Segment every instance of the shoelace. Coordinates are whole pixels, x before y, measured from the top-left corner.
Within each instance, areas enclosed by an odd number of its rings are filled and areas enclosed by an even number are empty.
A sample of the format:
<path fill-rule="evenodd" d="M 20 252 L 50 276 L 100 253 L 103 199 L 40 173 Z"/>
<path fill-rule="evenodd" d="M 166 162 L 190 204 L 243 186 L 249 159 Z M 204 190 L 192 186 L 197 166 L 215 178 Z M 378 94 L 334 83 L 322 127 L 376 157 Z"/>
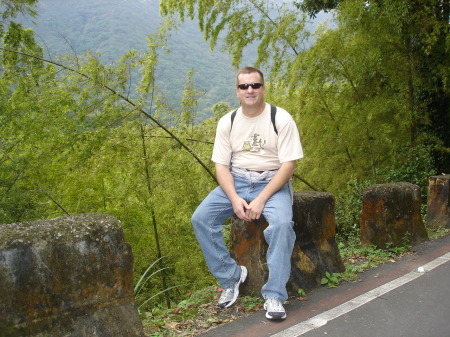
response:
<path fill-rule="evenodd" d="M 268 308 L 270 305 L 272 311 L 276 312 L 283 311 L 283 309 L 282 305 L 279 301 L 272 299 L 268 299 Z"/>
<path fill-rule="evenodd" d="M 233 289 L 231 288 L 230 288 L 223 290 L 223 291 L 220 297 L 222 299 L 226 299 L 230 293 L 233 293 Z"/>

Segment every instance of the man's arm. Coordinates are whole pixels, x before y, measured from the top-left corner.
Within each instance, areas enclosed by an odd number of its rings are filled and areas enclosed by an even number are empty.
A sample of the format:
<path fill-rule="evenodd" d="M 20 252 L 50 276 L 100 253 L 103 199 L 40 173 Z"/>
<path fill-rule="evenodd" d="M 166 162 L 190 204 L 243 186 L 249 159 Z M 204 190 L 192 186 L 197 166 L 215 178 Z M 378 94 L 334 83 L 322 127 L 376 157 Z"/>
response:
<path fill-rule="evenodd" d="M 225 165 L 216 163 L 215 165 L 217 178 L 220 186 L 225 193 L 232 204 L 234 212 L 237 217 L 245 221 L 251 221 L 251 219 L 246 213 L 248 207 L 249 207 L 248 203 L 237 194 L 235 188 L 234 183 L 234 179 L 230 172 L 228 165 Z"/>
<path fill-rule="evenodd" d="M 270 197 L 284 186 L 289 180 L 292 176 L 295 171 L 296 166 L 295 161 L 289 161 L 281 164 L 280 168 L 269 183 L 260 193 L 249 205 L 249 208 L 246 209 L 246 215 L 252 220 L 259 219 L 261 215 L 267 201 Z"/>

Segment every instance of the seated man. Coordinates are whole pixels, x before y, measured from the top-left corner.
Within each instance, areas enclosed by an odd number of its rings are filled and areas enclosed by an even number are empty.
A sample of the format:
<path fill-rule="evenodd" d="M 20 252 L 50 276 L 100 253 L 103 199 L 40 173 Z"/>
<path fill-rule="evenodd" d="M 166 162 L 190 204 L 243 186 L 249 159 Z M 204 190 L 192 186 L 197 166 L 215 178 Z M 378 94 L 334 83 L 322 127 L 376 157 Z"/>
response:
<path fill-rule="evenodd" d="M 245 221 L 257 220 L 263 214 L 269 225 L 263 234 L 269 246 L 266 257 L 269 273 L 267 282 L 262 289 L 262 295 L 265 301 L 266 318 L 271 319 L 285 319 L 286 315 L 283 304 L 288 298 L 286 285 L 290 276 L 291 256 L 295 240 L 292 217 L 292 191 L 291 178 L 295 170 L 295 161 L 303 156 L 298 129 L 290 114 L 283 109 L 273 107 L 265 102 L 264 95 L 265 90 L 263 73 L 257 69 L 246 66 L 237 73 L 236 93 L 242 105 L 235 113 L 231 112 L 223 116 L 218 123 L 212 157 L 215 164 L 219 186 L 210 193 L 197 208 L 192 217 L 192 221 L 196 237 L 202 249 L 208 267 L 224 289 L 217 305 L 223 308 L 231 306 L 238 297 L 240 284 L 244 282 L 247 276 L 246 266 L 240 266 L 232 259 L 223 239 L 222 225 L 233 214 Z"/>

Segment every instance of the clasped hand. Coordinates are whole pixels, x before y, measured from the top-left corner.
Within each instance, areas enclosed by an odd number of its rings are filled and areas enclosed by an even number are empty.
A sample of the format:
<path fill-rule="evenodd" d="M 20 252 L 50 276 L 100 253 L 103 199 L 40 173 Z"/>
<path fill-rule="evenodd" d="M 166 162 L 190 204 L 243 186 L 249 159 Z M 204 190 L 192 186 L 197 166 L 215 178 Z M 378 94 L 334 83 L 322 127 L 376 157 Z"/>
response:
<path fill-rule="evenodd" d="M 253 200 L 249 205 L 244 199 L 240 198 L 233 206 L 234 211 L 237 217 L 242 220 L 246 221 L 250 221 L 259 219 L 261 215 L 265 205 L 263 202 L 259 202 L 257 198 Z"/>

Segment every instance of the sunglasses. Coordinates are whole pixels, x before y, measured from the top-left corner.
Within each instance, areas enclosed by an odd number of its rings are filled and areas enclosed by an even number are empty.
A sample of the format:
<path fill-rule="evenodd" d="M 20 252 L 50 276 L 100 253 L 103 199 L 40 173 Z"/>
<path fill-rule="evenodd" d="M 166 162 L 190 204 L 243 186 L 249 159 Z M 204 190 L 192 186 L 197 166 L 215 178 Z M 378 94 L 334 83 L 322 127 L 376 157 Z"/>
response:
<path fill-rule="evenodd" d="M 246 90 L 250 87 L 252 87 L 252 89 L 258 89 L 262 87 L 264 85 L 261 83 L 253 83 L 249 84 L 239 84 L 237 87 L 242 90 Z"/>

